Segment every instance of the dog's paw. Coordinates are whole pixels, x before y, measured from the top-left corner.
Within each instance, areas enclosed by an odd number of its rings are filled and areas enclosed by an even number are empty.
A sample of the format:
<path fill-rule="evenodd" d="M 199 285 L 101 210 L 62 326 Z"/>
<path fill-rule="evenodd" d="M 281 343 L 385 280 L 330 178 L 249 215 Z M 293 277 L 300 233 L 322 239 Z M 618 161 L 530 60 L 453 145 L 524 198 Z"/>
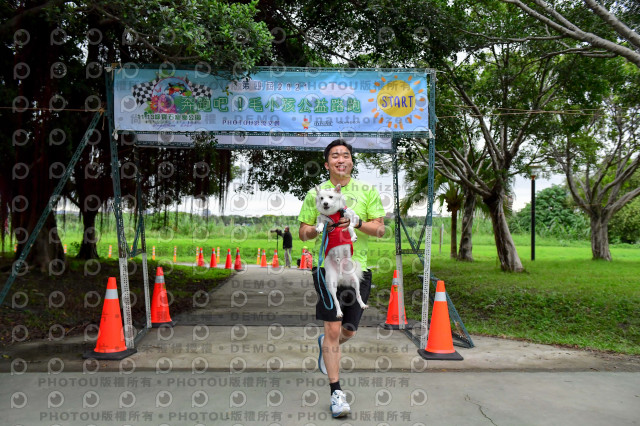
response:
<path fill-rule="evenodd" d="M 343 313 L 344 312 L 341 311 L 337 312 L 336 317 L 337 318 L 341 318 L 343 317 Z"/>
<path fill-rule="evenodd" d="M 358 237 L 357 239 L 357 235 L 354 234 L 351 238 L 351 241 L 352 243 L 357 241 Z"/>
<path fill-rule="evenodd" d="M 316 230 L 318 234 L 322 234 L 322 233 L 324 229 L 324 224 L 322 223 L 320 223 L 316 225 Z"/>
<path fill-rule="evenodd" d="M 360 305 L 360 306 L 362 309 L 366 309 L 369 308 L 369 305 L 363 304 L 364 305 Z"/>
<path fill-rule="evenodd" d="M 354 226 L 357 225 L 360 220 L 360 218 L 356 213 L 352 211 L 352 213 L 350 217 L 350 221 Z"/>

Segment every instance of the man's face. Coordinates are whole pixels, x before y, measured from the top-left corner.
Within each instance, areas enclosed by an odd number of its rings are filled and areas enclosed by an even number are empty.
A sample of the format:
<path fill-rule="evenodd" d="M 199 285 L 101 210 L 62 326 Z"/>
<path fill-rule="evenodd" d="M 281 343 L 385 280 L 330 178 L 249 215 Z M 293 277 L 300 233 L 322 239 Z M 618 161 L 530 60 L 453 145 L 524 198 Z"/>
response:
<path fill-rule="evenodd" d="M 344 146 L 335 146 L 329 151 L 328 160 L 325 164 L 325 168 L 330 171 L 330 175 L 334 175 L 340 177 L 349 177 L 353 168 L 353 163 L 351 155 L 348 149 Z"/>

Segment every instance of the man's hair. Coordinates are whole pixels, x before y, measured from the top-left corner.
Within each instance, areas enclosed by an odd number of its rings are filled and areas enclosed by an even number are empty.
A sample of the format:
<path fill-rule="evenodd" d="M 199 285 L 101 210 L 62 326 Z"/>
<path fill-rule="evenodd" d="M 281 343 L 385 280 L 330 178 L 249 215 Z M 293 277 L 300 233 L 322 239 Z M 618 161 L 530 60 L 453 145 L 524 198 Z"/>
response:
<path fill-rule="evenodd" d="M 330 154 L 331 149 L 337 146 L 345 146 L 349 151 L 350 155 L 353 155 L 353 150 L 352 145 L 351 145 L 344 140 L 342 139 L 337 139 L 328 144 L 324 151 L 324 154 L 325 162 L 328 162 L 329 152 Z"/>

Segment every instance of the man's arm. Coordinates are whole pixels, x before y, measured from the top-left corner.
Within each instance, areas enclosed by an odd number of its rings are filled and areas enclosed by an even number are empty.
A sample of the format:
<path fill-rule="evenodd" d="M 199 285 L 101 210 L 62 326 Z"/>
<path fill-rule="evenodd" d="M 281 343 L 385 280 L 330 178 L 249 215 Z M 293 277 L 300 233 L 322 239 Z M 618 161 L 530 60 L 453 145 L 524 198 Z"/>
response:
<path fill-rule="evenodd" d="M 315 228 L 315 226 L 309 225 L 303 222 L 300 222 L 299 235 L 299 237 L 301 241 L 305 241 L 310 240 L 316 238 L 318 234 Z"/>
<path fill-rule="evenodd" d="M 371 220 L 367 222 L 363 222 L 361 227 L 358 230 L 368 235 L 380 238 L 384 235 L 385 231 L 385 227 L 383 218 L 376 218 Z"/>

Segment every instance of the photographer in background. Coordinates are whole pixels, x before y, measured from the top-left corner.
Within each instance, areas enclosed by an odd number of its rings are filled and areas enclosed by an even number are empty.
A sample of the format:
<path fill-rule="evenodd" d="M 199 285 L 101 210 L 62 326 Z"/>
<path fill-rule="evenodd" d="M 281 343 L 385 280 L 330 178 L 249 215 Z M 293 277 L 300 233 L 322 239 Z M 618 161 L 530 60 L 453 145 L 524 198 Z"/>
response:
<path fill-rule="evenodd" d="M 285 266 L 290 269 L 291 265 L 292 254 L 291 256 L 292 248 L 292 236 L 288 226 L 284 228 L 284 232 L 280 230 L 277 230 L 276 233 L 283 238 L 283 245 L 285 261 Z"/>

